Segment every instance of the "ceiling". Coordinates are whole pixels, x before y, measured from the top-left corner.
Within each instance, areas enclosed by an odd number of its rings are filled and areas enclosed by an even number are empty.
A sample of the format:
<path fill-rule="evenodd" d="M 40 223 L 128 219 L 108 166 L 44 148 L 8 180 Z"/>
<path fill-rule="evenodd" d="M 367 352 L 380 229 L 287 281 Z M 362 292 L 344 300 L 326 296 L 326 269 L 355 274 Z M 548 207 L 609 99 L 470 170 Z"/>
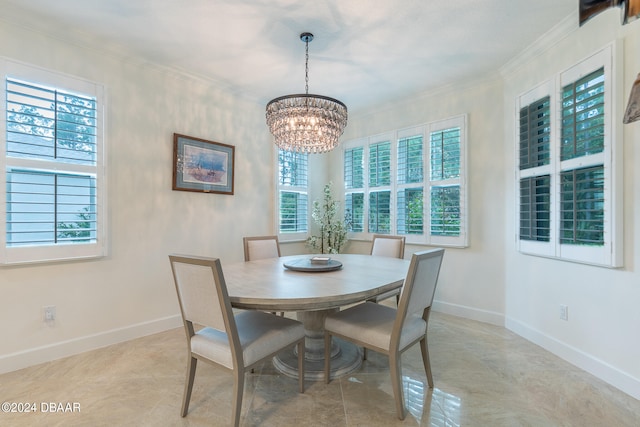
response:
<path fill-rule="evenodd" d="M 513 57 L 567 17 L 574 16 L 578 20 L 578 0 L 318 0 L 314 1 L 286 0 L 0 0 L 0 20 L 41 31 L 64 40 L 90 45 L 98 44 L 101 49 L 152 63 L 212 81 L 218 86 L 263 104 L 275 97 L 305 91 L 304 44 L 298 37 L 301 32 L 310 31 L 316 36 L 309 46 L 309 92 L 334 97 L 344 102 L 352 112 L 373 105 L 403 98 L 414 93 L 428 91 L 443 85 L 482 78 L 495 73 Z"/>

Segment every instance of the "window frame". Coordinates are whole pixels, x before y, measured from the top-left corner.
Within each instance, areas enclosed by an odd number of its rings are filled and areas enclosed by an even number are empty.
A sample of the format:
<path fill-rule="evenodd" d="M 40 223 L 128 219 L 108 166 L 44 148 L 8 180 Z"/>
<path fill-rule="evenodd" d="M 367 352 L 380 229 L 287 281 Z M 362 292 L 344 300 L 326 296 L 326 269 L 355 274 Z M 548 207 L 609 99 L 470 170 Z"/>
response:
<path fill-rule="evenodd" d="M 468 247 L 468 227 L 467 146 L 467 115 L 463 114 L 449 118 L 428 123 L 396 130 L 375 135 L 370 137 L 360 138 L 345 142 L 342 146 L 342 172 L 345 179 L 345 151 L 363 147 L 363 187 L 352 188 L 344 184 L 344 198 L 346 204 L 347 194 L 364 193 L 364 209 L 363 230 L 359 232 L 349 232 L 349 238 L 357 240 L 368 240 L 375 234 L 379 234 L 377 230 L 368 231 L 369 217 L 369 197 L 373 192 L 382 191 L 390 191 L 390 234 L 398 234 L 398 192 L 404 190 L 421 188 L 423 195 L 423 234 L 405 233 L 407 243 L 414 244 L 435 245 L 453 247 Z M 430 137 L 431 133 L 458 127 L 460 131 L 460 176 L 456 179 L 440 181 L 431 179 L 430 146 Z M 443 236 L 431 234 L 431 203 L 430 196 L 432 188 L 456 184 L 460 186 L 460 234 L 456 236 Z M 421 135 L 422 139 L 422 182 L 399 183 L 398 174 L 398 148 L 399 140 Z M 371 186 L 369 180 L 369 152 L 371 146 L 386 141 L 391 141 L 391 150 L 390 154 L 391 164 L 390 170 L 391 182 L 388 186 Z"/>
<path fill-rule="evenodd" d="M 0 133 L 3 137 L 0 146 L 0 161 L 2 165 L 2 172 L 0 176 L 0 196 L 4 205 L 0 212 L 0 223 L 4 226 L 0 236 L 0 265 L 63 261 L 105 257 L 108 253 L 106 158 L 105 127 L 106 96 L 104 86 L 99 83 L 14 61 L 0 56 L 0 73 L 4 85 L 0 93 Z M 96 158 L 95 165 L 84 165 L 52 160 L 45 160 L 7 156 L 7 103 L 7 77 L 19 80 L 88 96 L 96 98 Z M 53 244 L 27 246 L 7 247 L 7 191 L 7 173 L 10 168 L 33 170 L 62 175 L 69 174 L 92 175 L 96 181 L 96 241 L 91 243 Z"/>
<path fill-rule="evenodd" d="M 623 204 L 622 175 L 623 171 L 622 154 L 622 135 L 619 120 L 621 110 L 621 59 L 620 44 L 614 42 L 597 51 L 566 69 L 559 72 L 541 84 L 519 96 L 515 103 L 515 194 L 515 214 L 516 242 L 518 251 L 525 254 L 599 266 L 615 268 L 623 266 Z M 604 67 L 604 148 L 602 152 L 582 156 L 561 161 L 562 91 L 565 86 L 574 82 Z M 579 245 L 560 243 L 561 206 L 561 179 L 562 173 L 599 165 L 604 165 L 604 244 L 600 246 Z M 520 109 L 545 96 L 550 96 L 551 129 L 550 136 L 550 164 L 519 170 L 519 162 L 520 142 L 519 138 L 520 128 L 519 119 Z M 551 177 L 550 198 L 550 236 L 547 242 L 520 239 L 521 212 L 520 199 L 520 180 L 527 178 L 539 177 L 547 174 Z"/>
<path fill-rule="evenodd" d="M 306 240 L 309 235 L 310 220 L 311 216 L 310 214 L 311 204 L 309 194 L 309 154 L 303 153 L 289 152 L 295 155 L 302 155 L 306 156 L 306 186 L 281 184 L 280 179 L 280 151 L 286 151 L 276 147 L 275 152 L 275 164 L 277 169 L 275 174 L 276 182 L 276 216 L 275 221 L 276 233 L 280 242 L 284 242 L 301 241 Z M 306 195 L 306 222 L 307 226 L 305 231 L 285 232 L 281 231 L 281 221 L 280 196 L 283 191 L 296 193 Z"/>

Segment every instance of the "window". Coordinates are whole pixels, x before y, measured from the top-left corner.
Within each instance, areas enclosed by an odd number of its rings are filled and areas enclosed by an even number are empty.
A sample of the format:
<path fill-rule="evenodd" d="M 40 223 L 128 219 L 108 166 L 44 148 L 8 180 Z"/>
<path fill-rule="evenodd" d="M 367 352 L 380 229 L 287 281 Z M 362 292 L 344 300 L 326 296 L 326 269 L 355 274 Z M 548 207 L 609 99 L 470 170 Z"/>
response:
<path fill-rule="evenodd" d="M 423 207 L 424 199 L 423 195 L 424 187 L 423 171 L 424 167 L 423 157 L 424 149 L 423 134 L 401 137 L 398 141 L 397 180 L 398 209 L 397 216 L 397 234 L 403 234 L 422 235 L 424 231 L 424 223 L 423 219 L 424 209 Z"/>
<path fill-rule="evenodd" d="M 466 177 L 466 116 L 459 116 L 454 118 L 348 142 L 344 144 L 344 171 L 346 212 L 352 222 L 352 237 L 366 238 L 369 234 L 398 234 L 407 236 L 407 242 L 462 247 L 467 246 Z"/>
<path fill-rule="evenodd" d="M 622 171 L 616 148 L 616 129 L 612 116 L 614 97 L 613 47 L 610 46 L 520 97 L 517 104 L 518 130 L 519 248 L 524 253 L 612 267 L 620 266 L 622 249 L 620 191 L 615 182 Z"/>
<path fill-rule="evenodd" d="M 3 224 L 1 263 L 18 263 L 96 257 L 104 255 L 106 250 L 104 219 L 105 206 L 103 160 L 102 116 L 103 106 L 101 86 L 84 81 L 28 67 L 3 60 L 0 64 L 3 70 L 4 84 L 1 101 L 3 107 L 1 129 L 4 139 L 1 158 L 4 165 L 1 182 L 5 205 L 0 217 Z"/>
<path fill-rule="evenodd" d="M 368 230 L 372 233 L 389 234 L 391 230 L 391 193 L 390 189 L 391 181 L 391 143 L 387 141 L 372 143 L 369 147 L 368 178 L 369 176 L 369 195 Z"/>
<path fill-rule="evenodd" d="M 305 238 L 308 230 L 308 195 L 307 191 L 308 181 L 308 154 L 278 150 L 278 166 L 279 170 L 278 179 L 278 204 L 279 208 L 278 231 L 283 240 L 291 240 L 295 238 Z"/>
<path fill-rule="evenodd" d="M 351 229 L 353 232 L 360 233 L 364 232 L 364 221 L 365 217 L 364 212 L 364 193 L 357 190 L 364 188 L 364 147 L 357 147 L 345 150 L 344 155 L 344 173 L 345 187 L 347 191 L 345 199 L 345 211 L 346 217 L 351 221 Z"/>

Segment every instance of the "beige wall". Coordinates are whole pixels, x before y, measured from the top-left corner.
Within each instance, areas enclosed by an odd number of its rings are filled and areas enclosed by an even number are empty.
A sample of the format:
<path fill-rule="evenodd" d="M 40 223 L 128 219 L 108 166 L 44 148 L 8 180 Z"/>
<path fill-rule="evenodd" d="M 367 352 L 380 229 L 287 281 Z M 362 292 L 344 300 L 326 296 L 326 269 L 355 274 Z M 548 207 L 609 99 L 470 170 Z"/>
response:
<path fill-rule="evenodd" d="M 620 109 L 625 108 L 631 85 L 640 69 L 640 24 L 635 23 L 622 28 L 618 9 L 599 15 L 580 29 L 574 22 L 572 30 L 531 59 L 525 56 L 510 66 L 505 74 L 504 113 L 505 133 L 503 149 L 507 154 L 503 171 L 507 233 L 505 239 L 506 326 L 640 399 L 640 342 L 637 338 L 640 325 L 640 292 L 638 211 L 640 207 L 640 177 L 637 172 L 640 162 L 640 122 L 623 126 L 624 140 L 617 141 L 618 148 L 623 150 L 624 186 L 624 267 L 617 269 L 597 267 L 519 254 L 513 236 L 516 225 L 514 167 L 514 114 L 516 97 L 557 73 L 569 67 L 619 38 L 622 47 L 624 72 L 623 99 L 618 100 Z M 569 306 L 569 320 L 565 321 L 559 319 L 559 308 L 561 304 Z M 614 119 L 621 124 L 621 114 Z"/>
<path fill-rule="evenodd" d="M 110 255 L 100 260 L 14 267 L 0 267 L 0 372 L 6 371 L 181 324 L 167 256 L 171 251 L 220 257 L 223 263 L 242 260 L 242 235 L 273 232 L 273 145 L 264 121 L 264 107 L 247 101 L 240 101 L 206 83 L 123 58 L 61 42 L 43 35 L 21 30 L 3 22 L 0 26 L 0 55 L 34 65 L 103 83 L 107 93 L 106 138 L 108 154 L 108 179 Z M 235 196 L 215 195 L 171 190 L 174 132 L 235 145 Z M 57 321 L 53 328 L 42 322 L 42 308 L 45 304 L 57 306 Z"/>
<path fill-rule="evenodd" d="M 640 325 L 640 276 L 638 272 L 640 232 L 636 224 L 640 207 L 640 178 L 635 171 L 640 163 L 640 122 L 624 126 L 624 202 L 625 266 L 620 269 L 611 269 L 523 255 L 516 250 L 515 146 L 514 111 L 516 97 L 558 72 L 569 67 L 617 38 L 621 38 L 624 46 L 624 107 L 632 83 L 640 70 L 640 23 L 621 27 L 617 9 L 593 19 L 587 26 L 578 29 L 577 20 L 570 17 L 545 37 L 509 64 L 493 79 L 480 79 L 464 87 L 444 88 L 439 93 L 423 94 L 394 105 L 372 107 L 368 113 L 351 117 L 344 140 L 360 137 L 467 113 L 469 126 L 469 171 L 470 247 L 465 249 L 447 249 L 436 295 L 435 309 L 483 321 L 501 324 L 640 399 L 640 342 L 637 338 Z M 341 152 L 333 153 L 331 174 L 336 181 L 341 179 Z M 369 251 L 369 242 L 349 242 L 348 251 L 363 252 Z M 559 320 L 560 303 L 569 306 L 569 321 Z M 417 246 L 408 246 L 405 255 L 421 248 Z"/>
<path fill-rule="evenodd" d="M 468 181 L 470 224 L 469 247 L 465 249 L 447 248 L 436 296 L 435 309 L 446 312 L 500 325 L 504 324 L 504 252 L 504 208 L 502 165 L 504 161 L 502 119 L 502 109 L 489 107 L 502 105 L 502 87 L 500 79 L 494 76 L 463 87 L 445 88 L 437 92 L 425 94 L 361 114 L 351 117 L 343 139 L 347 140 L 436 121 L 467 113 L 468 137 Z M 331 170 L 334 181 L 342 183 L 342 150 L 332 153 Z M 347 250 L 361 252 L 369 250 L 369 243 L 352 242 Z M 412 252 L 424 249 L 420 246 L 408 245 L 405 254 L 408 258 Z"/>

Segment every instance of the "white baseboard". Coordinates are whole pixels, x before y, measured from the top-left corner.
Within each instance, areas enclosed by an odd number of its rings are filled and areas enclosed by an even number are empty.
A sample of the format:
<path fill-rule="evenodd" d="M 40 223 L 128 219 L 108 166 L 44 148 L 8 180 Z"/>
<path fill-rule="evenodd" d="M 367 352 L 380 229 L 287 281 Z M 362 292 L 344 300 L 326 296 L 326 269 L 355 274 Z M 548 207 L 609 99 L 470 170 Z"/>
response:
<path fill-rule="evenodd" d="M 447 303 L 435 300 L 434 301 L 432 306 L 434 311 L 474 320 L 499 326 L 504 326 L 504 315 L 501 313 L 455 304 Z"/>
<path fill-rule="evenodd" d="M 122 342 L 160 332 L 177 327 L 182 326 L 182 320 L 180 315 L 171 316 L 90 335 L 18 352 L 0 356 L 0 374 L 17 370 L 42 363 L 51 361 Z"/>
<path fill-rule="evenodd" d="M 606 382 L 636 399 L 640 400 L 640 380 L 592 356 L 528 326 L 510 317 L 506 317 L 505 322 L 505 327 L 513 332 L 534 343 L 572 364 L 590 373 L 596 377 Z"/>

